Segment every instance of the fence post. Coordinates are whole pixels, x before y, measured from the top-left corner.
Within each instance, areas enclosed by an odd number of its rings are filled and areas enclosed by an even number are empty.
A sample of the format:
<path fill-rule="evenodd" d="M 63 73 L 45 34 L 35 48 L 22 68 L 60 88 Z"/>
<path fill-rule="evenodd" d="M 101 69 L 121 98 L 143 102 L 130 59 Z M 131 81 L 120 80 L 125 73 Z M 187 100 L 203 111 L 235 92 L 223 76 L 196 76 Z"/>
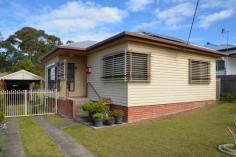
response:
<path fill-rule="evenodd" d="M 57 88 L 55 91 L 55 106 L 56 114 L 58 110 L 57 106 L 58 108 L 57 104 L 58 106 L 57 102 L 57 98 L 58 100 L 57 95 Z"/>
<path fill-rule="evenodd" d="M 27 92 L 28 91 L 24 90 L 24 96 L 25 102 L 24 100 L 25 111 L 25 115 L 27 115 Z"/>

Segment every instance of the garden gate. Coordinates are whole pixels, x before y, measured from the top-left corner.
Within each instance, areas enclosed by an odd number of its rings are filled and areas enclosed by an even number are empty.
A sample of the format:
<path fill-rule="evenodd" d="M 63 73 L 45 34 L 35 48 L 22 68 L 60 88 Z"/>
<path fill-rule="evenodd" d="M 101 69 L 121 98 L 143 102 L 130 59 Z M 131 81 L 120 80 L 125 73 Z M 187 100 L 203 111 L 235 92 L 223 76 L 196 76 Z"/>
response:
<path fill-rule="evenodd" d="M 57 91 L 45 90 L 34 90 L 14 91 L 9 91 L 3 90 L 1 91 L 0 92 L 0 111 L 4 112 L 5 117 L 16 117 L 21 116 L 38 115 L 53 114 L 57 113 Z"/>

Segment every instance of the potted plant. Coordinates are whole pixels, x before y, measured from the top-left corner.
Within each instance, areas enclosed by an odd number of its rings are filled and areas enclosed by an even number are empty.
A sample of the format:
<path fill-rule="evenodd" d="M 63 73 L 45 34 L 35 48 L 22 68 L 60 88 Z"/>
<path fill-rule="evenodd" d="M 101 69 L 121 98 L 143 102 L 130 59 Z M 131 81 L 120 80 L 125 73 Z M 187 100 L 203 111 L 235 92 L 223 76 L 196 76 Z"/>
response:
<path fill-rule="evenodd" d="M 86 103 L 82 106 L 82 108 L 83 110 L 88 112 L 89 121 L 92 122 L 93 121 L 94 107 L 95 104 L 92 102 L 88 102 Z"/>
<path fill-rule="evenodd" d="M 104 118 L 104 124 L 107 125 L 113 125 L 114 123 L 114 117 L 110 116 L 108 116 Z"/>
<path fill-rule="evenodd" d="M 103 102 L 99 101 L 100 102 L 96 102 L 93 107 L 94 114 L 95 113 L 101 113 L 106 114 L 107 113 L 109 109 L 108 106 L 106 106 Z"/>
<path fill-rule="evenodd" d="M 93 116 L 93 121 L 95 126 L 97 127 L 101 127 L 103 123 L 103 114 L 101 113 L 95 113 Z"/>
<path fill-rule="evenodd" d="M 113 113 L 114 118 L 115 122 L 115 124 L 122 124 L 123 120 L 124 112 L 121 110 L 114 110 Z"/>

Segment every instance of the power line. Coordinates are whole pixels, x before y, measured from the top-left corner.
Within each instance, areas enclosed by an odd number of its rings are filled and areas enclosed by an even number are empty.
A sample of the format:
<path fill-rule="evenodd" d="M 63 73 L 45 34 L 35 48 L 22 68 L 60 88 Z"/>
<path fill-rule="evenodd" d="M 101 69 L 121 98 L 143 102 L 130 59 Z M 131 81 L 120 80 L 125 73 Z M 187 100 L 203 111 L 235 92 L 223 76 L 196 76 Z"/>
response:
<path fill-rule="evenodd" d="M 191 26 L 188 37 L 187 44 L 188 46 L 189 42 L 191 36 L 193 25 L 195 20 L 196 14 L 198 8 L 199 2 L 201 0 L 197 0 L 197 2 L 194 13 L 192 21 Z"/>

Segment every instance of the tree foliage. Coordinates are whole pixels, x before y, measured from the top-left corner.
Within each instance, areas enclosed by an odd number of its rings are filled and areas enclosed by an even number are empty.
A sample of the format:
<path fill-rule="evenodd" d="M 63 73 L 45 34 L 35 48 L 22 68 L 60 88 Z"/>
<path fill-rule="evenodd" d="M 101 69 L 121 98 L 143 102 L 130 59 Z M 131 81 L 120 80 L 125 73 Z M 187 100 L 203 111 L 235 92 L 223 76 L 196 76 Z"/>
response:
<path fill-rule="evenodd" d="M 0 72 L 5 72 L 5 71 L 9 72 L 16 71 L 22 69 L 24 69 L 37 74 L 42 75 L 43 75 L 43 68 L 44 66 L 38 60 L 41 55 L 47 52 L 56 46 L 60 45 L 62 44 L 61 39 L 53 35 L 46 34 L 43 30 L 38 30 L 34 28 L 30 27 L 25 27 L 20 30 L 19 30 L 12 35 L 10 35 L 7 39 L 0 41 Z"/>

